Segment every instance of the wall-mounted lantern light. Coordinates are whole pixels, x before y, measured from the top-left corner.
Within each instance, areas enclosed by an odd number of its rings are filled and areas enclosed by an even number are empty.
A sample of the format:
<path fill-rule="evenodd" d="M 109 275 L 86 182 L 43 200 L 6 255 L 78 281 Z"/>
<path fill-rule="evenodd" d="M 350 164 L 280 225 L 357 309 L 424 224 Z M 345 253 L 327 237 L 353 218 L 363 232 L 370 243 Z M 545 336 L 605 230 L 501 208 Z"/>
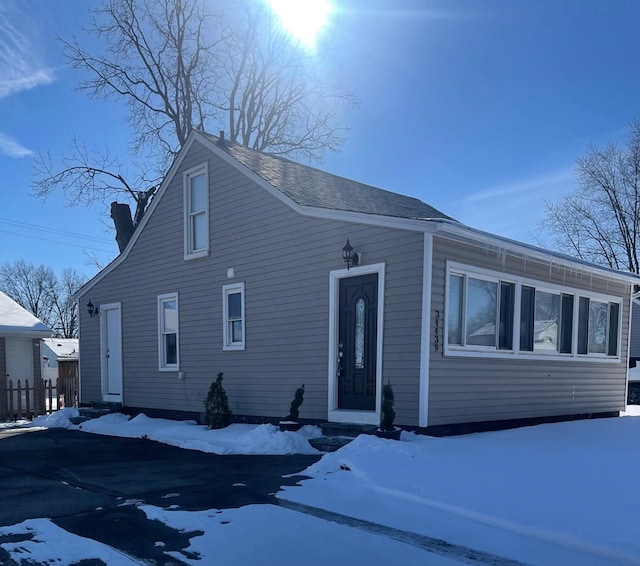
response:
<path fill-rule="evenodd" d="M 342 250 L 342 256 L 347 266 L 348 271 L 351 267 L 359 265 L 359 255 L 350 244 L 348 237 L 346 243 Z"/>
<path fill-rule="evenodd" d="M 90 317 L 93 317 L 94 315 L 99 316 L 100 312 L 99 311 L 99 307 L 97 306 L 94 307 L 93 302 L 89 301 L 86 308 L 88 313 Z"/>

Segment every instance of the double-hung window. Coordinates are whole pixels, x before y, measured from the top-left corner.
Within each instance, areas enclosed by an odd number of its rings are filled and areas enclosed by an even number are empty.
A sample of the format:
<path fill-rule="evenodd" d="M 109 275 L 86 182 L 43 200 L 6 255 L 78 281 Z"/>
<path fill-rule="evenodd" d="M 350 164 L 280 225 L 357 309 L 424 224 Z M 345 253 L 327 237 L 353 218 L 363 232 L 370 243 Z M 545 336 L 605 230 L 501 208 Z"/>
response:
<path fill-rule="evenodd" d="M 179 371 L 179 330 L 178 297 L 177 293 L 171 293 L 158 296 L 158 344 L 159 371 Z"/>
<path fill-rule="evenodd" d="M 197 167 L 190 169 L 184 173 L 183 181 L 184 187 L 184 249 L 185 259 L 190 259 L 205 256 L 209 253 L 209 201 L 208 178 L 208 168 L 206 163 Z"/>
<path fill-rule="evenodd" d="M 245 350 L 245 330 L 244 283 L 237 283 L 223 286 L 223 350 Z"/>
<path fill-rule="evenodd" d="M 605 358 L 619 358 L 619 341 L 622 300 L 593 293 L 507 275 L 457 264 L 449 264 L 447 273 L 446 304 L 446 352 L 453 355 L 473 351 L 503 355 L 542 356 L 555 355 L 567 357 L 587 356 Z"/>

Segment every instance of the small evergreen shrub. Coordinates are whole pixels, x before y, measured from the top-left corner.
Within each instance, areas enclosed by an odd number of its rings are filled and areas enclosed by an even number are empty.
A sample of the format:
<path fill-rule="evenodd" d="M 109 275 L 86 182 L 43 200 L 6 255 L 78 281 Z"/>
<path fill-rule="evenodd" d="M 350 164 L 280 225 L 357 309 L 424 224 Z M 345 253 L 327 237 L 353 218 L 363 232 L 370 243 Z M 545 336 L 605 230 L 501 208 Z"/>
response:
<path fill-rule="evenodd" d="M 393 424 L 395 419 L 396 414 L 393 408 L 394 402 L 394 395 L 391 384 L 387 383 L 383 388 L 382 411 L 382 416 L 380 424 L 380 429 L 384 431 L 392 431 L 396 429 Z"/>
<path fill-rule="evenodd" d="M 217 429 L 226 427 L 232 422 L 233 414 L 229 408 L 228 399 L 226 392 L 222 384 L 223 378 L 223 372 L 218 372 L 216 381 L 211 384 L 205 403 L 205 417 L 207 425 L 211 429 Z"/>
<path fill-rule="evenodd" d="M 285 419 L 287 421 L 297 421 L 299 417 L 299 407 L 303 404 L 304 398 L 304 384 L 296 390 L 294 395 L 294 399 L 291 403 L 290 408 L 290 412 Z"/>

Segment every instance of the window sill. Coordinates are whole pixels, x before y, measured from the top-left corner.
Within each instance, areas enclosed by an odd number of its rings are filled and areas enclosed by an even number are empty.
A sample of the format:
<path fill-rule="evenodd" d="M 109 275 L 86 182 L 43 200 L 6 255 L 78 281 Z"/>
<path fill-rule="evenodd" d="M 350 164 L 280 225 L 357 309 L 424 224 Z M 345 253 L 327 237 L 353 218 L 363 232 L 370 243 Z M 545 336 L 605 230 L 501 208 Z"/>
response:
<path fill-rule="evenodd" d="M 444 350 L 444 357 L 492 358 L 497 359 L 528 360 L 536 361 L 581 362 L 614 363 L 620 363 L 621 359 L 617 357 L 612 357 L 601 355 L 583 355 L 563 354 L 551 352 L 526 352 L 502 351 L 482 349 L 454 349 L 448 348 Z"/>
<path fill-rule="evenodd" d="M 233 345 L 224 345 L 223 347 L 223 351 L 244 351 L 245 349 L 245 345 L 243 344 L 237 344 Z"/>
<path fill-rule="evenodd" d="M 203 258 L 209 256 L 209 251 L 208 249 L 206 250 L 200 251 L 188 254 L 184 254 L 184 260 L 187 261 Z"/>
<path fill-rule="evenodd" d="M 163 372 L 179 372 L 180 370 L 179 366 L 173 366 L 169 367 L 160 367 L 159 366 L 158 371 Z"/>

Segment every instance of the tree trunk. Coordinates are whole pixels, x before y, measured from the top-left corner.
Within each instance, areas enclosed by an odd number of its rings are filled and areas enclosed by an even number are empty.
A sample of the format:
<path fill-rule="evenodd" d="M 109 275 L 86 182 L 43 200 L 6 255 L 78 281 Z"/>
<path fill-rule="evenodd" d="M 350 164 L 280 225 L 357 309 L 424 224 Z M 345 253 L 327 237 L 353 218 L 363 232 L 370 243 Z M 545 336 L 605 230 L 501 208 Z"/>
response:
<path fill-rule="evenodd" d="M 122 253 L 133 235 L 134 227 L 131 214 L 131 210 L 128 204 L 123 204 L 115 202 L 111 202 L 111 216 L 113 220 L 116 232 L 116 241 L 118 245 L 120 254 Z"/>

